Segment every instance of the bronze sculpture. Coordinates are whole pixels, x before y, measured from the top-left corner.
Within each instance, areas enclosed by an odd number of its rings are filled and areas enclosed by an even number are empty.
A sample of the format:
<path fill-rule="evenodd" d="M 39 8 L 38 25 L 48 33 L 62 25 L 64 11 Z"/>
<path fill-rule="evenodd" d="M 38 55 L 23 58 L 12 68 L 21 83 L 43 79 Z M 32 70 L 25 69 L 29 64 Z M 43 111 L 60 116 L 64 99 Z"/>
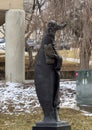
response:
<path fill-rule="evenodd" d="M 60 71 L 62 64 L 62 59 L 58 54 L 55 48 L 55 44 L 54 43 L 55 39 L 55 35 L 56 31 L 63 29 L 66 25 L 66 23 L 62 23 L 61 25 L 57 24 L 54 20 L 51 20 L 48 24 L 47 30 L 45 35 L 42 40 L 41 46 L 38 53 L 36 58 L 35 69 L 35 80 L 36 92 L 41 106 L 44 113 L 44 118 L 42 122 L 35 124 L 39 127 L 42 126 L 46 127 L 50 126 L 55 126 L 63 124 L 64 124 L 65 126 L 66 122 L 61 122 L 58 115 L 58 106 L 60 102 L 59 99 L 59 93 L 58 95 L 59 89 Z M 34 129 L 36 130 L 36 126 Z M 43 129 L 45 130 L 45 128 Z M 70 130 L 69 128 L 68 130 Z"/>

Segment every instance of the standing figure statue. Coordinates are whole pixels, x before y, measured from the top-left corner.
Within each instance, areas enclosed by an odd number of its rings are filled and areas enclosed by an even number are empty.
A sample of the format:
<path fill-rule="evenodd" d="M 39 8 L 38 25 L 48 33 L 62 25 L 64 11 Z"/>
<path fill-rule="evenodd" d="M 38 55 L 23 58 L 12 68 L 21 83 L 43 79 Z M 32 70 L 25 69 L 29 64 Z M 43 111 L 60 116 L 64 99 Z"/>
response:
<path fill-rule="evenodd" d="M 36 58 L 35 69 L 35 83 L 37 95 L 41 106 L 44 113 L 44 116 L 43 123 L 50 123 L 57 122 L 59 121 L 59 117 L 57 112 L 58 110 L 58 106 L 60 102 L 59 99 L 59 85 L 60 75 L 60 71 L 62 64 L 62 59 L 58 54 L 55 48 L 54 42 L 55 40 L 55 35 L 56 31 L 63 29 L 66 25 L 66 23 L 60 24 L 62 25 L 57 24 L 54 20 L 51 20 L 48 24 L 47 30 L 45 35 L 42 40 L 41 46 L 38 53 Z"/>

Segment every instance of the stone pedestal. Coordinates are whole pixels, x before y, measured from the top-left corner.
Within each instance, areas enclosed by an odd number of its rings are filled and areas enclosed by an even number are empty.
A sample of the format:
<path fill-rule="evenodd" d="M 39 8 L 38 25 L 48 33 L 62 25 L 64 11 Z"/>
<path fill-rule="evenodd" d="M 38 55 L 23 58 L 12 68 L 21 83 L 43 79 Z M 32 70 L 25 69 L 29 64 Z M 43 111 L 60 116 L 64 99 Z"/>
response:
<path fill-rule="evenodd" d="M 68 122 L 64 121 L 60 121 L 58 122 L 53 123 L 49 122 L 51 123 L 41 122 L 36 124 L 36 126 L 33 126 L 32 130 L 71 130 L 71 127 Z"/>

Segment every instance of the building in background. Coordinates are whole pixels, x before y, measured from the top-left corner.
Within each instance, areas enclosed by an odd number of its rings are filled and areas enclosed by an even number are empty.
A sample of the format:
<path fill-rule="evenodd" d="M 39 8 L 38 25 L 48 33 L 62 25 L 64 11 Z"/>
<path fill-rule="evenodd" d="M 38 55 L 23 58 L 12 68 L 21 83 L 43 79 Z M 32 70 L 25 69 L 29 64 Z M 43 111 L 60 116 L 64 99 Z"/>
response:
<path fill-rule="evenodd" d="M 4 1 L 0 0 L 0 9 L 3 10 L 13 9 L 20 8 L 18 9 L 23 9 L 23 0 L 2 0 Z"/>
<path fill-rule="evenodd" d="M 12 9 L 23 9 L 23 6 L 24 0 L 0 0 L 0 27 L 3 23 L 4 25 L 5 19 L 5 14 L 7 10 Z"/>

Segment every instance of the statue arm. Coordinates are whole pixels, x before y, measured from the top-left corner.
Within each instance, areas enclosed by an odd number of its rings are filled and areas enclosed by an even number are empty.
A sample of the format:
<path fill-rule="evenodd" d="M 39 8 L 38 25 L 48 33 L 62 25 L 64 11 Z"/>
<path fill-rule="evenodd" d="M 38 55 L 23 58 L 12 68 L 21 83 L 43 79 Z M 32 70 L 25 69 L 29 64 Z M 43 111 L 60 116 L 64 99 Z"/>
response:
<path fill-rule="evenodd" d="M 47 64 L 56 64 L 55 67 L 56 70 L 60 70 L 60 69 L 62 65 L 62 59 L 58 54 L 56 50 L 52 44 L 47 44 L 49 45 L 44 45 L 44 49 L 46 61 Z"/>
<path fill-rule="evenodd" d="M 48 64 L 55 64 L 57 55 L 56 54 L 53 48 L 52 44 L 47 44 L 49 45 L 44 45 L 44 50 L 46 62 Z"/>
<path fill-rule="evenodd" d="M 54 60 L 57 56 L 57 55 L 51 44 L 47 44 L 49 45 L 44 45 L 44 47 L 45 55 L 48 56 L 48 57 L 53 59 L 54 57 Z"/>

